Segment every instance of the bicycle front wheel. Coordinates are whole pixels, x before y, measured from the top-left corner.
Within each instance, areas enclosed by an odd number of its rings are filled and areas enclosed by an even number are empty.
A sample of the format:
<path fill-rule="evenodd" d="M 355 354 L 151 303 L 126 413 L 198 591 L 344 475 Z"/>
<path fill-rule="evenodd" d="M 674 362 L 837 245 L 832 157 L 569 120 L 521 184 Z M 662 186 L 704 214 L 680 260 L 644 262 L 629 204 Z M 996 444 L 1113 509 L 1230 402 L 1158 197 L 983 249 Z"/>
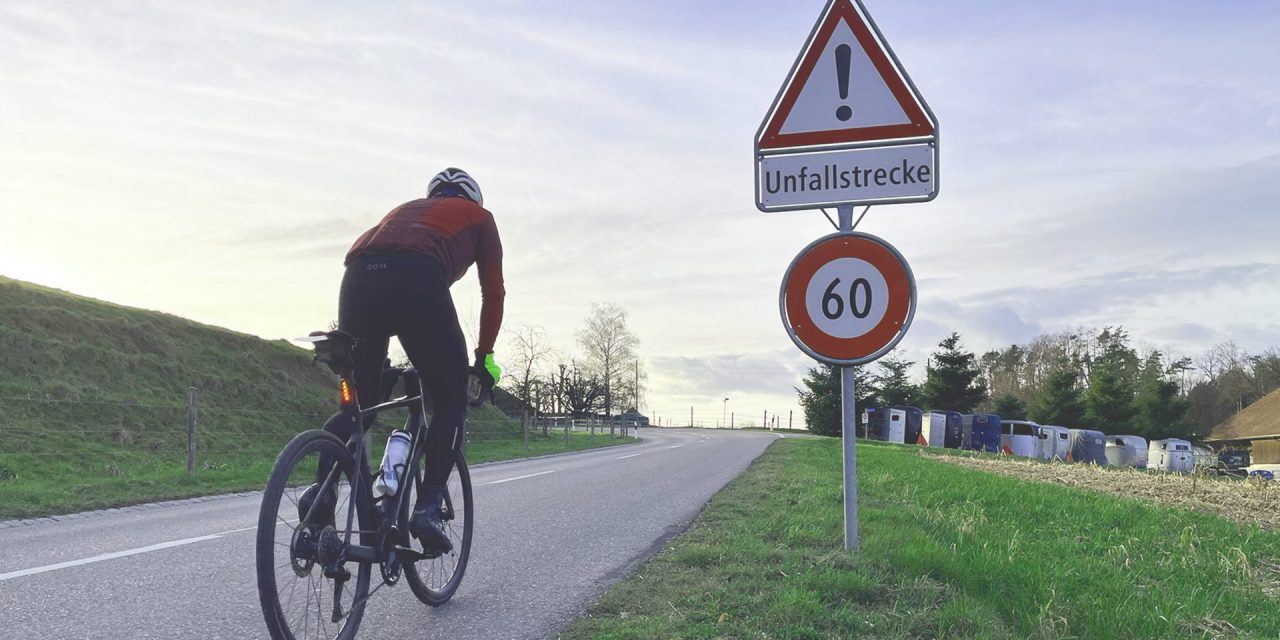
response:
<path fill-rule="evenodd" d="M 454 548 L 448 553 L 404 565 L 406 581 L 417 598 L 424 603 L 433 607 L 442 605 L 450 600 L 460 585 L 468 562 L 474 526 L 474 513 L 471 481 L 462 451 L 455 451 L 454 470 L 450 475 L 442 511 L 442 525 Z M 425 484 L 424 464 L 419 464 L 414 482 L 408 483 L 415 494 L 405 501 L 400 521 L 408 523 L 409 509 L 416 503 L 417 493 Z M 405 531 L 401 537 L 403 545 L 419 551 L 423 547 Z"/>
<path fill-rule="evenodd" d="M 264 492 L 257 530 L 257 573 L 260 602 L 267 627 L 273 640 L 354 639 L 364 610 L 371 574 L 371 564 L 343 560 L 347 544 L 367 544 L 371 537 L 360 532 L 376 529 L 371 512 L 352 492 L 356 462 L 337 436 L 315 429 L 296 436 L 278 456 Z M 315 483 L 312 495 L 325 497 L 304 500 L 302 495 Z"/>

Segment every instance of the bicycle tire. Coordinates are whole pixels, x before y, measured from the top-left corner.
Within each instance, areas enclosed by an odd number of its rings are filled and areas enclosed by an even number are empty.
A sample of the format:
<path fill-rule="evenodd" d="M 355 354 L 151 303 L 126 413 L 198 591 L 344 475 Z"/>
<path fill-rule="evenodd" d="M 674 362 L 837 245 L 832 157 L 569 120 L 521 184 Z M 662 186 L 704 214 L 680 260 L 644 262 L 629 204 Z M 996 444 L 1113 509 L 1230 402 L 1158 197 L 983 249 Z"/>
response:
<path fill-rule="evenodd" d="M 354 638 L 363 615 L 372 571 L 371 563 L 356 563 L 356 572 L 342 590 L 351 594 L 340 626 L 335 622 L 325 623 L 332 615 L 333 579 L 326 576 L 316 560 L 297 550 L 302 548 L 302 539 L 314 542 L 321 529 L 315 525 L 292 525 L 281 513 L 303 519 L 296 504 L 305 484 L 314 481 L 320 454 L 332 455 L 340 471 L 334 482 L 338 496 L 335 507 L 334 526 L 340 537 L 346 532 L 347 513 L 354 505 L 357 514 L 353 520 L 358 531 L 367 532 L 376 528 L 367 500 L 351 493 L 352 480 L 356 472 L 355 460 L 344 444 L 334 435 L 321 430 L 311 430 L 298 435 L 280 452 L 270 474 L 262 500 L 256 536 L 256 565 L 260 605 L 271 637 L 275 640 L 306 640 L 324 638 L 347 640 Z M 306 606 L 299 617 L 293 605 L 305 572 Z M 277 577 L 298 579 L 289 587 L 288 604 L 281 601 L 284 593 Z M 369 533 L 358 533 L 359 543 L 369 544 Z M 310 610 L 314 595 L 315 611 Z M 326 594 L 331 606 L 324 604 Z M 330 624 L 337 628 L 330 634 Z"/>
<path fill-rule="evenodd" d="M 456 592 L 463 578 L 469 558 L 474 528 L 474 505 L 471 481 L 465 459 L 461 451 L 455 451 L 454 466 L 448 486 L 449 500 L 453 510 L 453 519 L 445 523 L 446 532 L 454 542 L 454 550 L 437 558 L 420 560 L 414 563 L 405 563 L 404 568 L 405 579 L 415 596 L 423 603 L 433 607 L 438 607 L 448 602 Z M 401 536 L 402 544 L 417 550 L 422 550 L 421 544 L 410 536 L 406 526 Z M 409 484 L 415 492 L 425 485 L 424 465 L 420 464 L 414 482 Z M 405 500 L 399 520 L 407 523 L 413 500 Z M 460 521 L 460 530 L 453 526 L 454 521 Z"/>

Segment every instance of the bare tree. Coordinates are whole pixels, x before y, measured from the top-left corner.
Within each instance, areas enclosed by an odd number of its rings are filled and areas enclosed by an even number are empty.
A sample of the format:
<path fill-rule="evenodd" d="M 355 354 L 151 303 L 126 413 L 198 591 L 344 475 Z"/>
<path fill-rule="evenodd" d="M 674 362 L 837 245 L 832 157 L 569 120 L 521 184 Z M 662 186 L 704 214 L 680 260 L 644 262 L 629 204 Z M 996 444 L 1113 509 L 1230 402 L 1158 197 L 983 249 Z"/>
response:
<path fill-rule="evenodd" d="M 605 394 L 605 385 L 599 377 L 582 371 L 575 362 L 560 382 L 559 386 L 562 406 L 575 417 L 586 417 L 595 413 Z"/>
<path fill-rule="evenodd" d="M 508 338 L 511 356 L 511 364 L 505 377 L 509 379 L 512 392 L 523 402 L 540 410 L 540 402 L 535 402 L 538 389 L 540 368 L 545 364 L 552 352 L 542 327 L 526 325 L 520 325 Z"/>
<path fill-rule="evenodd" d="M 583 329 L 578 332 L 577 337 L 589 370 L 598 378 L 604 387 L 603 407 L 606 415 L 611 415 L 620 390 L 632 387 L 631 379 L 636 357 L 635 351 L 639 341 L 627 326 L 627 313 L 615 303 L 592 304 L 592 310 Z"/>

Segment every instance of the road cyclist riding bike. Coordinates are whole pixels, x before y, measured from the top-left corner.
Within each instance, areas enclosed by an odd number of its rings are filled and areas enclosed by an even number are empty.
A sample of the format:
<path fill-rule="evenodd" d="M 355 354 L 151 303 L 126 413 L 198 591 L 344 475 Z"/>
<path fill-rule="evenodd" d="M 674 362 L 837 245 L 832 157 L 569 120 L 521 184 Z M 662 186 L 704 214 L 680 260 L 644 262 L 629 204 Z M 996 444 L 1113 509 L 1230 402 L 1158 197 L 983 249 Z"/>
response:
<path fill-rule="evenodd" d="M 473 521 L 470 482 L 462 452 L 462 426 L 469 394 L 474 407 L 486 400 L 500 375 L 492 353 L 503 315 L 502 248 L 492 214 L 484 208 L 480 188 L 466 172 L 450 167 L 432 178 L 427 197 L 399 205 L 356 241 L 348 253 L 339 301 L 339 331 L 311 334 L 317 357 L 339 376 L 341 408 L 321 429 L 300 434 L 279 454 L 264 494 L 258 529 L 257 561 L 260 602 L 272 638 L 353 638 L 364 610 L 373 564 L 379 565 L 383 586 L 397 584 L 402 574 L 419 600 L 435 607 L 449 600 L 458 587 L 468 559 Z M 465 342 L 448 288 L 476 263 L 482 292 L 480 335 L 473 364 L 468 370 Z M 370 471 L 367 433 L 377 412 L 400 407 L 411 408 L 404 429 L 390 435 L 381 469 Z M 384 368 L 391 336 L 397 336 L 413 367 L 405 371 Z M 407 396 L 389 401 L 385 383 L 403 379 Z"/>

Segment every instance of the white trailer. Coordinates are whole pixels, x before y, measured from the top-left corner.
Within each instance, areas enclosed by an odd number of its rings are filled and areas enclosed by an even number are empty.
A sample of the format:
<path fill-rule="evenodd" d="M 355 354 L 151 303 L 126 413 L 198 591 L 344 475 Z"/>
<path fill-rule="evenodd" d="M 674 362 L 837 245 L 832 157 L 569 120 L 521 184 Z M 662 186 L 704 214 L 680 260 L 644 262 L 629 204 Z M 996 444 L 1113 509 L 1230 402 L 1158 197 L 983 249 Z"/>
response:
<path fill-rule="evenodd" d="M 1193 472 L 1194 462 L 1191 444 L 1186 440 L 1171 438 L 1169 439 L 1151 441 L 1148 453 L 1148 468 L 1152 470 L 1185 473 Z"/>
<path fill-rule="evenodd" d="M 897 409 L 891 408 L 887 410 L 887 419 L 881 425 L 880 439 L 888 442 L 899 443 L 904 443 L 905 439 L 905 430 L 907 418 L 907 412 L 902 409 Z"/>
<path fill-rule="evenodd" d="M 1015 420 L 1001 420 L 1001 450 L 1009 454 L 1026 457 L 1037 457 L 1038 441 L 1036 429 L 1039 425 L 1035 422 Z"/>
<path fill-rule="evenodd" d="M 962 417 L 960 413 L 951 411 L 929 411 L 922 423 L 923 431 L 923 436 L 926 442 L 926 446 L 942 448 L 959 448 L 962 437 Z"/>
<path fill-rule="evenodd" d="M 1148 461 L 1148 443 L 1143 437 L 1128 435 L 1107 436 L 1105 453 L 1108 464 L 1114 466 L 1141 468 L 1146 468 Z"/>
<path fill-rule="evenodd" d="M 1048 425 L 1041 425 L 1036 427 L 1037 437 L 1036 457 L 1046 460 L 1066 460 L 1067 456 L 1071 449 L 1070 431 L 1067 427 Z"/>

